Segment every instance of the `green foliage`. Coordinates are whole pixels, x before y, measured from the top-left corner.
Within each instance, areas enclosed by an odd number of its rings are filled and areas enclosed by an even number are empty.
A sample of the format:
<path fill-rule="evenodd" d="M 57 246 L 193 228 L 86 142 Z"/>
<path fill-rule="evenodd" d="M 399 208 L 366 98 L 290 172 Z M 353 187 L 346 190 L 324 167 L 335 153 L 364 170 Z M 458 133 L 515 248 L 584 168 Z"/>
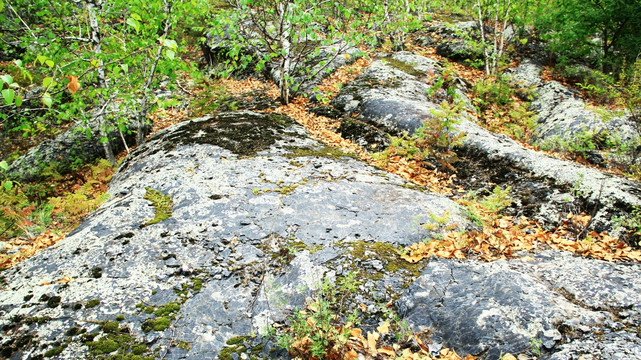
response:
<path fill-rule="evenodd" d="M 320 287 L 320 292 L 307 304 L 305 309 L 298 310 L 290 320 L 289 328 L 277 335 L 277 345 L 286 350 L 291 354 L 304 357 L 325 358 L 333 354 L 340 354 L 344 350 L 343 346 L 349 338 L 352 327 L 360 322 L 356 313 L 349 314 L 346 319 L 342 318 L 342 307 L 346 296 L 356 291 L 357 281 L 354 273 L 338 280 L 338 286 L 327 279 L 324 280 Z"/>
<path fill-rule="evenodd" d="M 619 143 L 616 139 L 612 138 L 607 131 L 599 131 L 585 130 L 576 134 L 575 134 L 570 138 L 563 138 L 556 136 L 547 139 L 539 144 L 540 148 L 547 151 L 565 152 L 575 156 L 581 156 L 585 158 L 592 152 L 596 150 L 607 149 Z"/>
<path fill-rule="evenodd" d="M 173 89 L 180 71 L 190 71 L 191 67 L 175 56 L 185 47 L 169 34 L 172 27 L 182 23 L 183 34 L 186 26 L 194 26 L 193 20 L 201 19 L 209 2 L 202 0 L 171 2 L 164 0 L 141 1 L 108 0 L 85 6 L 66 1 L 17 0 L 12 3 L 15 12 L 6 8 L 0 14 L 0 20 L 9 29 L 0 41 L 0 48 L 13 48 L 17 42 L 20 50 L 13 53 L 15 60 L 6 69 L 15 75 L 4 74 L 0 76 L 1 104 L 0 123 L 4 123 L 4 129 L 23 132 L 27 136 L 44 131 L 50 125 L 73 121 L 85 124 L 88 129 L 93 122 L 99 122 L 102 137 L 112 131 L 128 131 L 132 120 L 140 121 L 152 107 L 146 104 L 153 102 L 151 92 L 161 86 L 161 81 L 168 81 L 166 86 Z M 34 91 L 26 87 L 32 83 L 40 86 Z"/>
<path fill-rule="evenodd" d="M 613 223 L 618 227 L 622 227 L 628 230 L 634 237 L 637 243 L 637 245 L 641 245 L 641 207 L 635 206 L 631 212 L 629 216 L 622 216 L 613 218 Z"/>
<path fill-rule="evenodd" d="M 512 101 L 511 97 L 514 93 L 514 91 L 503 77 L 499 76 L 500 77 L 488 77 L 477 82 L 473 87 L 474 97 L 473 102 L 480 113 L 486 110 L 493 104 L 500 106 L 509 105 Z"/>
<path fill-rule="evenodd" d="M 509 186 L 502 190 L 500 186 L 496 186 L 491 194 L 484 197 L 479 203 L 485 210 L 491 213 L 498 213 L 505 208 L 513 203 L 513 201 L 510 197 L 511 187 Z"/>
<path fill-rule="evenodd" d="M 346 30 L 344 22 L 351 17 L 352 11 L 338 1 L 331 6 L 321 6 L 315 2 L 307 0 L 274 1 L 240 0 L 232 3 L 231 7 L 218 9 L 209 22 L 213 35 L 221 38 L 227 50 L 223 57 L 224 69 L 220 75 L 227 76 L 234 71 L 247 68 L 250 64 L 254 64 L 256 71 L 260 72 L 267 67 L 279 71 L 280 77 L 281 103 L 288 104 L 291 96 L 295 95 L 303 84 L 326 70 L 329 63 L 351 44 L 338 41 L 351 38 L 340 30 Z M 338 46 L 335 50 L 320 58 L 321 46 L 330 45 Z M 299 67 L 296 73 L 292 72 L 296 63 Z"/>
<path fill-rule="evenodd" d="M 415 160 L 421 162 L 427 162 L 431 158 L 435 159 L 440 163 L 442 170 L 455 171 L 453 164 L 459 160 L 453 149 L 460 144 L 465 135 L 456 129 L 456 124 L 460 123 L 463 104 L 461 103 L 454 104 L 444 101 L 438 110 L 432 110 L 433 117 L 426 119 L 424 125 L 415 131 L 411 137 L 403 134 L 399 137 L 390 136 L 391 142 L 389 147 L 381 153 L 373 155 L 374 157 L 386 164 L 395 156 L 400 156 L 411 160 Z"/>
<path fill-rule="evenodd" d="M 641 46 L 641 24 L 638 20 L 638 15 L 641 11 L 641 2 L 637 1 L 603 0 L 555 0 L 550 2 L 546 13 L 537 19 L 536 24 L 542 37 L 549 41 L 550 50 L 558 55 L 561 62 L 567 62 L 573 59 L 588 59 L 592 65 L 600 66 L 602 71 L 606 74 L 621 67 L 623 60 L 631 61 L 636 57 Z"/>
<path fill-rule="evenodd" d="M 535 356 L 540 357 L 542 352 L 542 347 L 541 349 L 542 344 L 542 340 L 541 340 L 537 338 L 531 338 L 530 341 L 530 349 Z"/>

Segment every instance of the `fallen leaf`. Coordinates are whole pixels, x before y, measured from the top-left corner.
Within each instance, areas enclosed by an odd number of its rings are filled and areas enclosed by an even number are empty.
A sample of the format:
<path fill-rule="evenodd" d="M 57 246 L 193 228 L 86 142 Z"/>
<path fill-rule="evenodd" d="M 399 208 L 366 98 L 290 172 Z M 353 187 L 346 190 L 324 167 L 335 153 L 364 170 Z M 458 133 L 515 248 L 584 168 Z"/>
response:
<path fill-rule="evenodd" d="M 384 334 L 382 335 L 389 333 L 390 322 L 385 322 L 384 323 L 377 327 L 377 331 L 381 334 Z"/>
<path fill-rule="evenodd" d="M 380 337 L 380 336 L 381 335 L 376 332 L 368 332 L 367 335 L 367 344 L 372 355 L 375 356 L 378 354 L 376 345 L 377 341 Z"/>

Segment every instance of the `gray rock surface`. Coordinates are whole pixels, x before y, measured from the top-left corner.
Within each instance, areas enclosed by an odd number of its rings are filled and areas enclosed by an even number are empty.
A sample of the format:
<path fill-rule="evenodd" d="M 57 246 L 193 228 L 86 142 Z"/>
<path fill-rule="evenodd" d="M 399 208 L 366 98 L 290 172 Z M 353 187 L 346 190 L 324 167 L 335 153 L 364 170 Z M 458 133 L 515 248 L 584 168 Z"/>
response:
<path fill-rule="evenodd" d="M 555 137 L 563 139 L 571 139 L 582 133 L 587 132 L 598 134 L 605 131 L 611 136 L 625 141 L 638 137 L 634 128 L 625 116 L 618 116 L 608 111 L 592 108 L 581 99 L 576 93 L 565 86 L 555 81 L 550 81 L 537 88 L 535 99 L 530 106 L 530 110 L 537 114 L 537 124 L 535 128 L 536 138 L 540 143 Z"/>
<path fill-rule="evenodd" d="M 362 269 L 375 274 L 390 261 L 369 248 L 377 242 L 392 248 L 420 241 L 431 234 L 416 224 L 429 221 L 429 213 L 450 212 L 450 224 L 468 225 L 457 204 L 446 198 L 406 188 L 406 181 L 346 156 L 322 157 L 320 144 L 308 138 L 303 129 L 282 116 L 261 114 L 245 111 L 201 118 L 163 130 L 129 156 L 110 184 L 109 192 L 114 196 L 64 240 L 1 274 L 4 280 L 0 294 L 1 352 L 11 359 L 27 359 L 64 346 L 60 359 L 97 358 L 96 347 L 111 340 L 104 323 L 124 314 L 119 326 L 136 340 L 127 347 L 144 345 L 163 354 L 165 359 L 214 359 L 231 337 L 264 332 L 270 323 L 283 320 L 294 308 L 299 307 L 322 280 Z M 150 201 L 143 199 L 146 187 L 159 190 L 173 200 L 173 215 L 168 219 L 154 225 L 142 226 L 155 215 Z M 387 297 L 386 288 L 399 293 L 409 274 L 397 269 L 380 280 L 363 281 L 367 296 Z M 378 258 L 381 263 L 367 265 L 354 249 Z M 362 302 L 375 307 L 373 299 L 361 298 Z M 177 345 L 183 342 L 189 344 L 189 351 Z M 179 305 L 179 309 L 167 310 L 171 303 Z M 64 279 L 73 279 L 67 283 L 57 282 Z M 91 333 L 95 342 L 86 340 Z"/>
<path fill-rule="evenodd" d="M 584 194 L 589 203 L 602 205 L 592 225 L 602 231 L 614 229 L 611 220 L 613 212 L 621 215 L 620 210 L 641 205 L 641 189 L 638 184 L 623 178 L 608 174 L 592 168 L 552 157 L 524 147 L 503 134 L 495 134 L 476 124 L 468 113 L 463 112 L 457 128 L 467 136 L 463 140 L 462 148 L 476 157 L 496 166 L 511 167 L 529 173 L 532 178 L 541 180 L 542 185 L 549 180 L 556 188 L 575 188 Z M 431 98 L 426 94 L 431 80 L 421 73 L 433 71 L 436 77 L 439 73 L 439 67 L 434 61 L 417 55 L 402 52 L 394 55 L 392 59 L 402 59 L 405 63 L 413 66 L 418 72 L 408 73 L 383 60 L 376 61 L 360 76 L 351 83 L 345 86 L 332 103 L 336 108 L 349 114 L 360 113 L 358 119 L 393 134 L 397 134 L 403 131 L 411 133 L 422 125 L 425 119 L 432 118 L 432 112 L 447 97 L 442 89 Z M 464 101 L 470 111 L 469 101 L 462 92 L 463 88 L 457 85 L 458 101 Z M 549 216 L 541 214 L 541 220 Z M 551 188 L 550 193 L 556 192 Z"/>
<path fill-rule="evenodd" d="M 486 263 L 437 259 L 432 259 L 423 273 L 408 289 L 398 301 L 399 309 L 415 332 L 425 332 L 430 329 L 433 340 L 444 342 L 445 347 L 455 345 L 461 355 L 470 354 L 488 359 L 498 359 L 501 353 L 519 354 L 532 350 L 532 339 L 539 339 L 543 359 L 576 359 L 586 355 L 602 359 L 641 359 L 641 340 L 632 330 L 638 324 L 641 313 L 641 294 L 634 289 L 641 289 L 641 280 L 638 275 L 641 268 L 640 264 L 628 265 L 607 263 L 602 261 L 582 258 L 555 251 L 545 251 L 524 259 Z M 625 309 L 626 317 L 618 315 Z M 559 343 L 564 343 L 557 349 L 551 351 Z M 606 335 L 597 340 L 599 333 Z"/>
<path fill-rule="evenodd" d="M 375 61 L 354 81 L 345 86 L 341 91 L 332 101 L 332 105 L 347 114 L 355 112 L 360 113 L 360 117 L 377 126 L 396 134 L 403 132 L 411 134 L 424 124 L 425 119 L 430 119 L 434 117 L 433 112 L 438 110 L 441 102 L 447 99 L 447 94 L 445 90 L 439 88 L 434 94 L 432 98 L 428 99 L 427 93 L 442 71 L 440 64 L 433 60 L 407 52 L 398 52 L 387 58 Z M 462 90 L 464 85 L 460 82 L 453 84 L 459 97 L 469 103 Z"/>
<path fill-rule="evenodd" d="M 529 59 L 525 59 L 520 65 L 514 68 L 508 69 L 505 73 L 509 78 L 510 82 L 518 88 L 528 88 L 537 87 L 543 84 L 543 80 L 541 78 L 541 74 L 543 70 L 543 67 L 537 63 Z"/>
<path fill-rule="evenodd" d="M 571 140 L 583 133 L 601 134 L 613 138 L 618 138 L 624 141 L 638 138 L 638 134 L 633 124 L 626 115 L 618 114 L 608 110 L 598 109 L 586 103 L 576 91 L 556 81 L 545 81 L 541 79 L 542 66 L 531 60 L 525 60 L 521 65 L 506 72 L 513 84 L 520 88 L 529 89 L 534 100 L 530 103 L 530 110 L 536 112 L 537 122 L 535 128 L 535 141 L 542 144 L 556 139 Z"/>
<path fill-rule="evenodd" d="M 430 214 L 450 213 L 448 222 L 461 230 L 473 228 L 459 205 L 445 197 L 416 190 L 399 177 L 374 168 L 335 150 L 329 151 L 284 115 L 240 111 L 211 115 L 167 128 L 136 149 L 124 162 L 110 184 L 111 198 L 62 241 L 0 274 L 0 357 L 12 359 L 56 358 L 61 359 L 105 359 L 119 351 L 169 359 L 241 358 L 288 358 L 267 334 L 270 324 L 283 323 L 318 290 L 322 280 L 334 285 L 350 273 L 357 273 L 357 288 L 345 303 L 346 312 L 358 311 L 364 331 L 372 331 L 389 316 L 384 304 L 393 298 L 399 314 L 435 352 L 443 346 L 453 347 L 459 354 L 477 354 L 483 359 L 497 359 L 502 352 L 534 354 L 533 342 L 541 351 L 541 359 L 640 359 L 641 297 L 640 264 L 607 263 L 552 250 L 522 254 L 524 258 L 490 263 L 435 259 L 412 265 L 401 260 L 396 249 L 439 235 L 419 225 L 430 222 Z M 424 93 L 440 70 L 434 61 L 401 52 L 389 60 L 376 61 L 357 81 L 345 87 L 334 103 L 341 111 L 362 113 L 358 120 L 395 132 L 412 132 L 448 94 L 442 91 L 429 98 Z M 638 188 L 629 182 L 528 150 L 463 118 L 458 128 L 468 134 L 464 146 L 498 167 L 506 164 L 535 173 L 530 182 L 539 178 L 569 185 L 582 178 L 581 189 L 590 197 L 638 205 Z M 155 215 L 151 201 L 144 199 L 148 187 L 172 198 L 172 216 L 158 223 L 144 226 Z M 463 102 L 462 85 L 454 82 Z M 606 211 L 599 218 L 608 222 Z"/>

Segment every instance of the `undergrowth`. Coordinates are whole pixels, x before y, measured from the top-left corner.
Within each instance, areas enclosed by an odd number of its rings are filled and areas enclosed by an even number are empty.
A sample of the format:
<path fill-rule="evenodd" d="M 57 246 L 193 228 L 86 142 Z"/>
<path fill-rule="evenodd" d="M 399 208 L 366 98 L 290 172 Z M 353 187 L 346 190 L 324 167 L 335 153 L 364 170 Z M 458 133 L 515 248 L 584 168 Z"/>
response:
<path fill-rule="evenodd" d="M 5 251 L 14 247 L 13 243 L 21 243 L 26 239 L 35 239 L 47 229 L 61 232 L 65 232 L 76 226 L 86 215 L 104 202 L 110 196 L 106 193 L 107 186 L 114 172 L 112 165 L 107 160 L 102 160 L 94 165 L 88 165 L 76 173 L 63 177 L 52 171 L 47 180 L 37 183 L 22 183 L 7 179 L 5 173 L 8 167 L 4 161 L 0 163 L 0 174 L 3 178 L 0 185 L 0 238 L 9 240 Z M 4 260 L 7 255 L 1 254 Z"/>
<path fill-rule="evenodd" d="M 459 159 L 453 148 L 461 145 L 462 139 L 466 136 L 461 132 L 457 130 L 456 125 L 461 122 L 460 117 L 463 107 L 462 103 L 452 103 L 444 101 L 438 110 L 432 112 L 433 116 L 425 120 L 424 124 L 410 136 L 403 134 L 399 137 L 390 136 L 390 146 L 384 151 L 373 156 L 385 165 L 394 157 L 400 157 L 425 163 L 426 166 L 434 167 L 430 160 L 438 162 L 442 170 L 456 172 L 454 165 Z"/>

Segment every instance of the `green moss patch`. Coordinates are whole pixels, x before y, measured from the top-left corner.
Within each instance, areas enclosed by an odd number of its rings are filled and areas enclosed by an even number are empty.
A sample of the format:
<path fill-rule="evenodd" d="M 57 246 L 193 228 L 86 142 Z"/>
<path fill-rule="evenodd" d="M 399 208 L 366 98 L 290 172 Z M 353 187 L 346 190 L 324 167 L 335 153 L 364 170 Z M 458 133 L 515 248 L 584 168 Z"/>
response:
<path fill-rule="evenodd" d="M 164 331 L 170 326 L 171 322 L 170 318 L 162 317 L 157 318 L 151 318 L 144 321 L 141 326 L 144 332 L 157 331 Z"/>
<path fill-rule="evenodd" d="M 100 300 L 98 299 L 91 299 L 93 300 L 89 300 L 85 305 L 85 308 L 92 308 L 98 306 L 100 304 Z"/>
<path fill-rule="evenodd" d="M 391 57 L 387 57 L 383 59 L 384 63 L 385 63 L 410 75 L 417 77 L 421 77 L 426 75 L 426 73 L 422 71 L 415 69 L 412 65 L 402 61 L 395 59 Z"/>
<path fill-rule="evenodd" d="M 257 152 L 268 148 L 281 138 L 284 129 L 294 123 L 289 117 L 279 114 L 261 114 L 249 112 L 231 112 L 216 115 L 207 120 L 187 122 L 166 138 L 167 144 L 164 150 L 169 152 L 179 145 L 204 144 L 210 144 L 218 146 L 244 157 L 254 156 Z"/>
<path fill-rule="evenodd" d="M 230 360 L 234 359 L 233 354 L 239 355 L 247 352 L 247 344 L 251 338 L 247 336 L 240 336 L 229 339 L 226 343 L 226 347 L 222 349 L 218 357 L 221 360 Z"/>
<path fill-rule="evenodd" d="M 148 226 L 160 222 L 169 218 L 172 216 L 173 201 L 169 195 L 163 195 L 160 191 L 156 190 L 146 187 L 146 193 L 143 198 L 152 202 L 155 210 L 155 215 L 153 219 L 144 224 L 144 226 Z"/>
<path fill-rule="evenodd" d="M 92 337 L 85 342 L 94 358 L 97 359 L 122 360 L 141 360 L 154 359 L 153 352 L 148 346 L 143 343 L 136 341 L 136 339 L 127 333 L 129 329 L 120 328 L 118 332 L 109 333 L 94 342 Z M 99 334 L 91 334 L 95 336 Z"/>
<path fill-rule="evenodd" d="M 349 252 L 354 257 L 363 260 L 367 260 L 372 258 L 372 253 L 375 254 L 375 258 L 382 261 L 386 272 L 395 272 L 404 271 L 415 277 L 419 277 L 425 265 L 419 263 L 413 264 L 402 259 L 397 249 L 391 244 L 380 242 L 369 243 L 364 241 L 358 241 L 349 245 L 354 249 Z M 375 280 L 377 280 L 377 277 L 382 277 L 382 274 L 374 274 L 370 276 Z"/>
<path fill-rule="evenodd" d="M 357 156 L 353 154 L 347 153 L 340 149 L 335 147 L 327 146 L 324 146 L 316 148 L 306 148 L 286 147 L 291 152 L 283 156 L 291 159 L 301 157 L 320 157 L 341 160 L 345 161 L 347 157 L 348 158 L 357 159 Z"/>

